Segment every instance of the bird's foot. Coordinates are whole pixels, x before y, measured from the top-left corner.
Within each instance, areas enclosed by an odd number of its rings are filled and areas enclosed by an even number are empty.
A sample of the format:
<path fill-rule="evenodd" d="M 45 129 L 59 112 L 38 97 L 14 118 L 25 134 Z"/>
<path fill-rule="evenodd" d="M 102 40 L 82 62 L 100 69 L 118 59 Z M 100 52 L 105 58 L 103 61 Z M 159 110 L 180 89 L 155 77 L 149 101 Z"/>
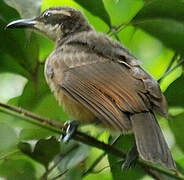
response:
<path fill-rule="evenodd" d="M 136 145 L 135 144 L 127 154 L 125 161 L 122 165 L 122 169 L 123 171 L 128 169 L 132 167 L 135 167 L 137 159 L 138 159 L 138 153 Z"/>
<path fill-rule="evenodd" d="M 79 122 L 75 120 L 69 120 L 67 121 L 66 121 L 64 125 L 66 128 L 66 134 L 65 135 L 61 135 L 59 139 L 65 143 L 68 143 L 71 138 L 76 131 L 79 125 Z"/>

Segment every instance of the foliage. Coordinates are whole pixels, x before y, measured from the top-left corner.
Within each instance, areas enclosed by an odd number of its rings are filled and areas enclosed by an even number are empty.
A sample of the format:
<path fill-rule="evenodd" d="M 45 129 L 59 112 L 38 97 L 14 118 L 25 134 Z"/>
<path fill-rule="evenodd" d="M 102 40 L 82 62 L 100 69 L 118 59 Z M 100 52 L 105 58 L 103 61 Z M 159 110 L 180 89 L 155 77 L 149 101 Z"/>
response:
<path fill-rule="evenodd" d="M 162 118 L 159 122 L 181 172 L 184 172 L 184 145 L 183 141 L 184 131 L 184 84 L 183 65 L 177 65 L 179 61 L 183 62 L 182 58 L 184 50 L 184 25 L 183 21 L 184 7 L 183 0 L 103 0 L 41 0 L 31 0 L 27 1 L 21 0 L 5 0 L 0 2 L 0 97 L 0 101 L 22 107 L 30 111 L 63 123 L 70 118 L 57 103 L 53 95 L 46 84 L 43 72 L 44 70 L 44 61 L 53 48 L 53 43 L 42 36 L 32 31 L 16 30 L 4 30 L 4 27 L 11 21 L 23 17 L 30 17 L 33 15 L 38 15 L 39 9 L 43 10 L 51 6 L 71 6 L 82 10 L 90 22 L 95 28 L 98 31 L 109 34 L 113 38 L 117 38 L 137 57 L 142 61 L 142 66 L 154 76 L 158 79 L 161 77 L 160 84 L 167 98 L 169 109 L 169 121 Z M 124 173 L 121 170 L 121 159 L 111 155 L 107 155 L 96 165 L 92 171 L 84 176 L 84 172 L 92 166 L 95 161 L 102 154 L 101 150 L 74 142 L 64 145 L 57 141 L 57 136 L 48 130 L 35 125 L 23 122 L 18 118 L 2 113 L 0 109 L 0 177 L 10 180 L 16 180 L 29 179 L 27 180 L 47 179 L 51 180 L 58 176 L 57 179 L 82 179 L 89 180 L 102 178 L 100 180 L 120 179 L 152 179 L 153 177 L 146 175 L 145 171 L 138 165 Z M 88 133 L 101 140 L 107 142 L 110 136 L 92 126 L 81 128 L 84 132 Z M 133 140 L 132 136 L 122 136 L 115 145 L 121 149 L 127 151 L 127 147 L 131 147 Z M 169 177 L 157 172 L 157 176 L 161 179 L 176 179 Z M 174 54 L 178 54 L 170 67 L 169 64 Z M 167 74 L 161 78 L 168 66 Z M 61 177 L 58 177 L 64 172 L 66 173 Z M 109 167 L 101 171 L 105 166 Z"/>

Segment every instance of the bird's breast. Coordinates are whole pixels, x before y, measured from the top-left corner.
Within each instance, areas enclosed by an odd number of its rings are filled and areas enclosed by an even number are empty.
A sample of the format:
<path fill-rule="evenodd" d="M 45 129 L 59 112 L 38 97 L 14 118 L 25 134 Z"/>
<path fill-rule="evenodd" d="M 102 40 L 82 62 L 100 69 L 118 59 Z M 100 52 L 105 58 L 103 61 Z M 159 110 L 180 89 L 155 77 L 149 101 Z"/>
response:
<path fill-rule="evenodd" d="M 77 120 L 88 123 L 95 121 L 95 115 L 90 110 L 80 103 L 75 101 L 66 95 L 63 91 L 61 87 L 62 81 L 63 72 L 61 67 L 60 70 L 62 72 L 58 73 L 58 72 L 55 74 L 55 70 L 56 71 L 59 71 L 59 67 L 55 69 L 54 62 L 53 63 L 49 61 L 49 58 L 46 62 L 45 67 L 45 74 L 46 80 L 51 90 L 54 94 L 56 98 L 59 103 L 68 114 Z M 56 77 L 56 74 L 61 74 L 60 75 L 59 77 Z"/>

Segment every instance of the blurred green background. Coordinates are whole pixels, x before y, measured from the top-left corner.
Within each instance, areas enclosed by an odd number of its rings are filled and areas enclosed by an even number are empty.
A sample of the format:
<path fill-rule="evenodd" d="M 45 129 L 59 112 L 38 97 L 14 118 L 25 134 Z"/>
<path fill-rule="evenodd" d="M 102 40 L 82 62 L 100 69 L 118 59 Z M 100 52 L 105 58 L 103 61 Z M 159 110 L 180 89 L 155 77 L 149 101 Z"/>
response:
<path fill-rule="evenodd" d="M 19 29 L 5 31 L 4 27 L 10 22 L 19 18 L 27 18 L 37 16 L 42 11 L 51 6 L 69 6 L 77 8 L 83 11 L 91 24 L 95 27 L 96 31 L 106 33 L 114 39 L 119 39 L 121 43 L 125 46 L 142 62 L 142 66 L 156 78 L 159 82 L 162 90 L 167 98 L 169 111 L 169 120 L 158 117 L 160 125 L 171 150 L 180 172 L 184 172 L 184 79 L 183 70 L 184 40 L 184 0 L 71 0 L 1 0 L 0 5 L 0 102 L 6 103 L 24 108 L 30 111 L 63 123 L 67 120 L 72 119 L 59 106 L 46 84 L 43 72 L 45 60 L 54 47 L 53 43 L 44 37 L 30 30 L 26 31 Z M 32 124 L 27 123 L 16 117 L 3 113 L 0 108 L 0 176 L 2 180 L 52 180 L 56 179 L 77 180 L 99 180 L 123 179 L 132 180 L 150 180 L 154 178 L 149 175 L 138 165 L 133 169 L 122 172 L 120 168 L 122 163 L 121 159 L 110 155 L 103 155 L 103 151 L 72 141 L 68 145 L 64 145 L 56 140 L 59 136 L 50 131 Z M 109 133 L 105 131 L 97 129 L 93 126 L 83 126 L 81 130 L 104 142 L 109 142 Z M 133 138 L 130 134 L 126 136 L 122 136 L 116 146 L 126 151 L 133 143 Z M 171 180 L 175 178 L 156 172 L 157 176 L 161 179 Z M 94 163 L 96 159 L 101 159 L 91 172 L 85 173 Z M 59 175 L 67 170 L 69 171 L 60 177 Z M 174 61 L 171 60 L 175 57 Z"/>

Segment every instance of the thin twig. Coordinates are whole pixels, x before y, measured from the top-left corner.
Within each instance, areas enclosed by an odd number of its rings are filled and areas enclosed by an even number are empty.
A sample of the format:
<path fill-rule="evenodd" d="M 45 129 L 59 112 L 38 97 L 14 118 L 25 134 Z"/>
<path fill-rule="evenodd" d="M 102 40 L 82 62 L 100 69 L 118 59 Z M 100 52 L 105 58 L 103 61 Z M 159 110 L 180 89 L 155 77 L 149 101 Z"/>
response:
<path fill-rule="evenodd" d="M 106 152 L 105 152 L 101 154 L 93 163 L 87 171 L 86 171 L 82 174 L 82 178 L 89 174 L 89 173 L 93 172 L 94 169 L 105 156 L 106 154 Z"/>
<path fill-rule="evenodd" d="M 178 53 L 175 52 L 175 53 L 172 58 L 170 62 L 169 63 L 169 64 L 164 72 L 162 76 L 162 77 L 159 78 L 158 82 L 160 83 L 160 81 L 164 78 L 161 78 L 164 77 L 166 74 L 171 68 L 173 64 L 178 57 Z"/>
<path fill-rule="evenodd" d="M 169 64 L 164 73 L 164 74 L 168 72 L 171 68 L 174 62 L 178 57 L 178 53 L 175 52 Z"/>
<path fill-rule="evenodd" d="M 105 156 L 107 153 L 105 152 L 99 156 L 93 163 L 89 168 L 89 169 L 85 171 L 82 175 L 82 177 L 83 177 L 92 172 L 93 172 L 94 169 L 100 162 Z M 120 135 L 119 135 L 113 139 L 109 140 L 111 141 L 110 144 L 112 145 L 116 143 L 120 137 Z"/>
<path fill-rule="evenodd" d="M 28 122 L 35 124 L 58 134 L 65 134 L 65 131 L 66 127 L 58 122 L 56 121 L 51 120 L 47 118 L 42 117 L 26 110 L 13 106 L 2 103 L 0 103 L 0 111 L 6 114 L 16 117 L 25 121 Z M 72 138 L 83 143 L 91 146 L 96 147 L 103 150 L 107 153 L 109 153 L 122 158 L 122 159 L 126 157 L 126 153 L 116 148 L 111 145 L 101 142 L 92 137 L 87 135 L 87 134 L 77 131 L 76 132 Z M 165 174 L 179 179 L 184 180 L 184 177 L 180 175 L 180 176 L 174 171 L 170 171 L 170 170 L 158 167 L 153 165 L 154 164 L 149 164 L 142 160 L 138 160 L 138 163 L 142 166 L 146 166 L 157 171 Z"/>
<path fill-rule="evenodd" d="M 121 41 L 115 29 L 112 28 L 111 31 L 115 38 L 115 39 L 121 43 Z"/>
<path fill-rule="evenodd" d="M 181 65 L 184 64 L 184 60 L 183 59 L 181 60 L 172 68 L 162 75 L 158 80 L 159 83 L 161 80 L 162 80 L 168 75 L 176 69 Z"/>

